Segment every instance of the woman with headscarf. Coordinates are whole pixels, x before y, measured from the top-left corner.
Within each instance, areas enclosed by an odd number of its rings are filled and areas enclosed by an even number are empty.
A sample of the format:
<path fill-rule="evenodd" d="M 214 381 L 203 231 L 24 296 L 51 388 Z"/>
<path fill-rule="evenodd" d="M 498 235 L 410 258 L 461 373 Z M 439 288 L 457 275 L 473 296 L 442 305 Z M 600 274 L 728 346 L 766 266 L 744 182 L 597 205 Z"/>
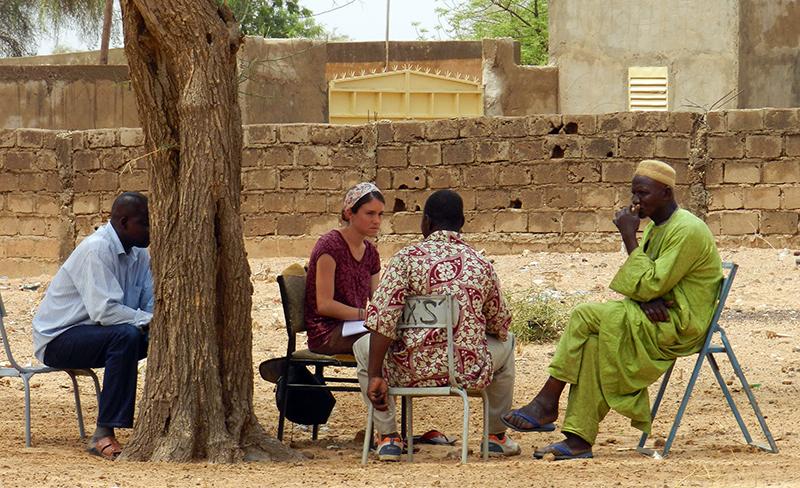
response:
<path fill-rule="evenodd" d="M 368 238 L 374 238 L 379 232 L 385 204 L 383 195 L 374 183 L 364 182 L 355 186 L 348 191 L 345 197 L 341 217 L 345 225 L 341 228 L 332 230 L 320 237 L 312 251 L 309 262 L 306 284 L 305 315 L 309 350 L 323 354 L 352 354 L 352 344 L 367 331 L 351 335 L 343 335 L 344 322 L 364 320 L 367 303 L 379 282 L 380 260 L 377 248 Z"/>

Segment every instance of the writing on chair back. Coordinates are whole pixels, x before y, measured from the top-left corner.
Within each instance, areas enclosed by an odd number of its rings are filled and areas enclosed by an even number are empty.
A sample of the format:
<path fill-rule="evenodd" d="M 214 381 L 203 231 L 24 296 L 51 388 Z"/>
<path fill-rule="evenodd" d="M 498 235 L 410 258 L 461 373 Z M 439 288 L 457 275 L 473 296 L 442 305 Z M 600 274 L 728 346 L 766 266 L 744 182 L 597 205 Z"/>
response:
<path fill-rule="evenodd" d="M 459 302 L 451 295 L 425 295 L 406 297 L 404 308 L 398 323 L 398 330 L 424 328 L 444 328 L 447 332 L 447 353 L 449 382 L 452 387 L 460 388 L 455 376 L 453 328 L 459 318 Z"/>

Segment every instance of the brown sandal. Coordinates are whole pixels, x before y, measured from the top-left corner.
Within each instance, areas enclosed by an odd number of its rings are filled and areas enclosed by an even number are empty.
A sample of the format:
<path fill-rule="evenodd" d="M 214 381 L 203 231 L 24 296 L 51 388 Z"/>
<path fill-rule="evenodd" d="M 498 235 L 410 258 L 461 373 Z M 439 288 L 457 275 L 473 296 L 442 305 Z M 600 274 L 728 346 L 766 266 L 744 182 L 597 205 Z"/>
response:
<path fill-rule="evenodd" d="M 116 459 L 122 451 L 122 447 L 114 436 L 107 436 L 95 441 L 93 446 L 89 447 L 87 451 L 92 454 L 112 461 Z"/>

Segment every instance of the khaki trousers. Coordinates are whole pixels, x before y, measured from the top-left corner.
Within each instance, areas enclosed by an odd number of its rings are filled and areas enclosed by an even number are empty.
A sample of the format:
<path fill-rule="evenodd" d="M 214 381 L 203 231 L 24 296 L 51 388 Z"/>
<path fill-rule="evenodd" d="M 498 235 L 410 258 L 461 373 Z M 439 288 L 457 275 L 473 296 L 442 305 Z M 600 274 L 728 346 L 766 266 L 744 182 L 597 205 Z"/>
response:
<path fill-rule="evenodd" d="M 509 333 L 506 341 L 502 342 L 492 336 L 487 336 L 488 347 L 492 360 L 494 374 L 492 381 L 486 388 L 489 406 L 489 433 L 496 434 L 505 432 L 506 427 L 500 420 L 500 416 L 511 409 L 513 398 L 513 392 L 515 373 L 514 350 L 515 340 L 513 334 Z M 368 378 L 369 344 L 370 334 L 366 334 L 354 343 L 353 350 L 358 366 L 357 372 L 364 402 L 369 407 L 370 402 L 367 396 Z M 388 403 L 389 407 L 386 411 L 374 410 L 374 425 L 380 436 L 391 433 L 397 432 L 395 399 L 391 396 Z"/>

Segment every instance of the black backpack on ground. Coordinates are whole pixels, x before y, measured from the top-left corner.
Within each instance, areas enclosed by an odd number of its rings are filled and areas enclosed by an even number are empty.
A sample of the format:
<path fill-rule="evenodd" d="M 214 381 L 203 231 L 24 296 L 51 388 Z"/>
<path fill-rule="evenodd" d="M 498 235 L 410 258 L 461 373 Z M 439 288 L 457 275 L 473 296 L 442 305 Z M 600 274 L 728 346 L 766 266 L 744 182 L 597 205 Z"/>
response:
<path fill-rule="evenodd" d="M 304 389 L 295 387 L 289 390 L 289 396 L 286 405 L 286 412 L 282 412 L 292 422 L 305 425 L 316 425 L 326 423 L 335 405 L 336 401 L 332 393 L 324 389 Z M 285 358 L 276 358 L 260 363 L 259 372 L 263 379 L 277 384 L 276 391 L 276 404 L 280 412 L 286 392 L 285 383 L 281 376 L 285 366 Z M 288 371 L 288 383 L 298 385 L 323 385 L 324 383 L 311 373 L 305 366 L 290 363 Z"/>

